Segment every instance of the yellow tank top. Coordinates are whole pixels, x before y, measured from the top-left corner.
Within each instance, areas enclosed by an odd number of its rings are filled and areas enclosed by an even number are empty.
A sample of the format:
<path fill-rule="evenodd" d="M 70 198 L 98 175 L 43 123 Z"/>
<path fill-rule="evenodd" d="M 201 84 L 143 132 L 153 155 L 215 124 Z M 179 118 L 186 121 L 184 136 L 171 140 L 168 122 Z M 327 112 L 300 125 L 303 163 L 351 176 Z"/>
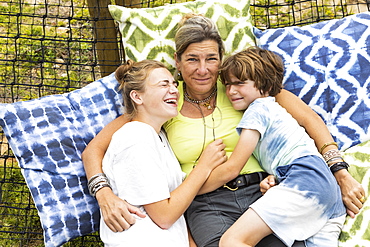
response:
<path fill-rule="evenodd" d="M 189 174 L 195 164 L 196 165 L 202 151 L 207 145 L 216 139 L 222 139 L 226 147 L 226 152 L 229 157 L 237 144 L 239 137 L 235 129 L 243 114 L 243 112 L 234 110 L 226 95 L 224 86 L 221 82 L 217 82 L 217 107 L 211 115 L 205 117 L 205 119 L 201 118 L 197 119 L 185 117 L 181 113 L 164 124 L 168 139 L 175 154 L 181 165 L 182 170 L 186 173 Z M 240 173 L 242 174 L 263 171 L 255 157 L 252 155 Z M 183 87 L 181 82 L 179 86 L 180 97 L 178 104 L 178 110 L 180 111 L 184 102 L 183 95 Z"/>

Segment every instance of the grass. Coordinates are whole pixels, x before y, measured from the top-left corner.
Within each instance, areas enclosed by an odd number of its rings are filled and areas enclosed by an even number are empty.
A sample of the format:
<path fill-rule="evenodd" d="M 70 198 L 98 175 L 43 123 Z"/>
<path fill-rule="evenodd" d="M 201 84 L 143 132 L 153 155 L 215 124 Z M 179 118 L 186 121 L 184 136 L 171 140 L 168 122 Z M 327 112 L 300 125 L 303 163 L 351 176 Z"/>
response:
<path fill-rule="evenodd" d="M 72 6 L 68 6 L 68 1 L 63 1 L 67 5 L 59 8 L 51 3 L 59 1 L 48 1 L 51 5 L 19 3 L 18 1 L 0 5 L 0 26 L 3 34 L 0 38 L 0 65 L 2 69 L 0 73 L 0 84 L 9 87 L 7 93 L 16 95 L 13 100 L 26 100 L 50 94 L 67 92 L 79 88 L 88 82 L 93 81 L 91 70 L 94 65 L 92 29 L 91 23 L 86 21 L 89 15 L 86 7 L 83 2 L 79 1 Z M 73 11 L 72 19 L 66 15 Z M 55 15 L 49 14 L 55 10 Z M 58 12 L 63 15 L 58 18 Z"/>

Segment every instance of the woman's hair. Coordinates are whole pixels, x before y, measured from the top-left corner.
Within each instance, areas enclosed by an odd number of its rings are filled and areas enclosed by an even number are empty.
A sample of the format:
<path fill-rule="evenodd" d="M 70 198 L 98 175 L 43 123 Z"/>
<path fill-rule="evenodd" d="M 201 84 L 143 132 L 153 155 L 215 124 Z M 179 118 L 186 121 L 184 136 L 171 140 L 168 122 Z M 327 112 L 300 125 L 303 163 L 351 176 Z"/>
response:
<path fill-rule="evenodd" d="M 157 68 L 167 68 L 163 63 L 153 60 L 144 60 L 139 62 L 135 62 L 129 59 L 126 63 L 118 67 L 115 72 L 115 76 L 120 85 L 119 88 L 122 92 L 124 103 L 125 108 L 125 112 L 130 120 L 137 115 L 137 108 L 135 102 L 131 99 L 130 94 L 131 91 L 134 90 L 138 92 L 145 92 L 146 79 L 147 79 L 151 72 L 153 70 Z"/>
<path fill-rule="evenodd" d="M 224 45 L 222 39 L 214 22 L 210 19 L 206 17 L 192 13 L 187 13 L 189 14 L 185 14 L 179 24 L 179 27 L 176 33 L 175 38 L 176 53 L 179 60 L 181 60 L 182 55 L 188 47 L 189 45 L 209 40 L 214 40 L 218 45 L 220 57 L 221 62 L 224 51 Z"/>
<path fill-rule="evenodd" d="M 255 86 L 262 94 L 267 93 L 271 96 L 275 96 L 280 92 L 283 87 L 284 66 L 281 57 L 273 52 L 257 47 L 250 47 L 225 59 L 220 69 L 220 77 L 223 83 L 230 82 L 230 75 L 233 75 L 241 81 L 251 80 L 255 82 Z"/>

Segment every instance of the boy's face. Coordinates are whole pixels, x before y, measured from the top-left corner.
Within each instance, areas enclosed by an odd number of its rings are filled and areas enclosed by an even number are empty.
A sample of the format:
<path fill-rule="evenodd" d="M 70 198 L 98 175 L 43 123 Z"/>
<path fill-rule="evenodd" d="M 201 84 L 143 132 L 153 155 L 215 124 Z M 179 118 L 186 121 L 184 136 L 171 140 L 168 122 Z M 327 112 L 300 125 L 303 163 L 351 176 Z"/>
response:
<path fill-rule="evenodd" d="M 242 81 L 235 77 L 234 75 L 230 74 L 230 81 L 226 82 L 225 83 L 227 96 L 232 104 L 234 109 L 237 110 L 243 110 L 247 109 L 250 104 L 256 99 L 259 98 L 264 97 L 258 89 L 254 86 L 255 82 L 251 80 Z"/>

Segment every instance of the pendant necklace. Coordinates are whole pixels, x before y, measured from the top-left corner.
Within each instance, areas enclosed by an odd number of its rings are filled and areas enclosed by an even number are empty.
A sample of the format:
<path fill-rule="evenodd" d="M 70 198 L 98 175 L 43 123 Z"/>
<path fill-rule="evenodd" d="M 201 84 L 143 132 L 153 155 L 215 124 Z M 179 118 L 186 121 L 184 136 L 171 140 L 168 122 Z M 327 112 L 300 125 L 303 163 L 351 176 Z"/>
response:
<path fill-rule="evenodd" d="M 199 104 L 204 106 L 205 107 L 209 110 L 212 110 L 213 108 L 210 102 L 211 98 L 215 95 L 217 91 L 217 87 L 214 87 L 214 89 L 210 95 L 204 99 L 202 100 L 198 100 L 192 99 L 189 95 L 186 90 L 186 87 L 184 87 L 184 96 L 185 100 L 191 103 L 199 105 Z"/>

